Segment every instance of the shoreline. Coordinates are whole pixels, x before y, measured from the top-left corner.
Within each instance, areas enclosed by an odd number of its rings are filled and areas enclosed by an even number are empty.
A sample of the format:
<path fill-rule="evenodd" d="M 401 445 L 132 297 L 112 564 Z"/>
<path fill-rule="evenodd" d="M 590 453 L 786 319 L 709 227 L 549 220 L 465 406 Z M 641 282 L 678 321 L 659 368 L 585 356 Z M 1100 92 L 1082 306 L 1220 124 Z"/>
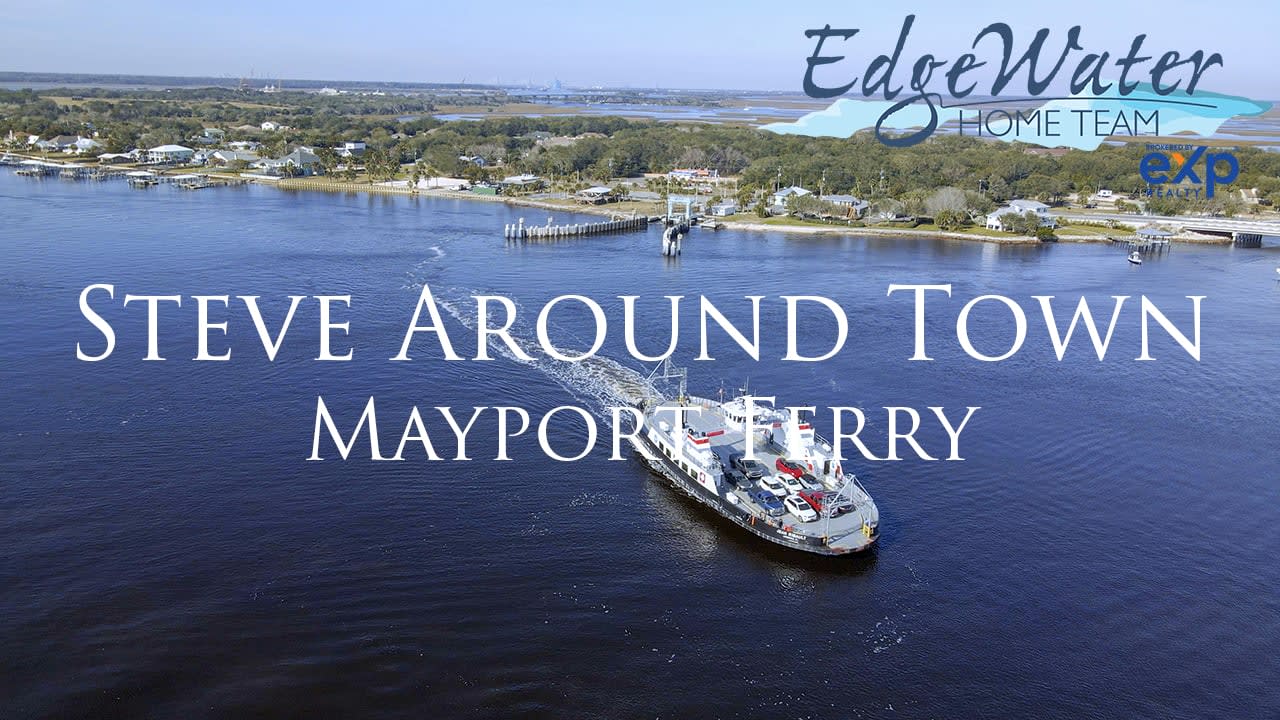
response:
<path fill-rule="evenodd" d="M 406 187 L 328 180 L 317 181 L 307 178 L 294 178 L 261 184 L 270 184 L 282 189 L 334 192 L 368 192 L 380 194 L 396 194 L 405 196 L 496 203 L 551 211 L 570 212 L 604 217 L 627 216 L 631 214 L 592 205 L 570 206 L 537 199 L 491 195 L 480 195 L 463 191 L 437 190 L 416 191 Z M 725 229 L 753 232 L 789 233 L 811 235 L 833 235 L 850 237 L 867 236 L 961 240 L 1011 245 L 1038 244 L 1045 242 L 1032 237 L 1008 235 L 1003 236 L 906 228 L 855 227 L 828 225 L 776 225 L 740 220 L 719 220 Z M 1057 240 L 1065 242 L 1111 243 L 1106 237 L 1094 235 L 1060 235 Z"/>
<path fill-rule="evenodd" d="M 596 205 L 566 205 L 550 201 L 516 196 L 480 195 L 471 192 L 436 189 L 420 190 L 411 187 L 343 180 L 321 176 L 269 179 L 264 176 L 251 176 L 192 168 L 147 169 L 159 175 L 174 174 L 199 174 L 218 180 L 273 186 L 281 190 L 384 194 L 506 204 L 510 206 L 609 217 L 630 217 L 639 215 L 636 211 L 623 212 Z M 765 232 L 856 237 L 930 238 L 1010 245 L 1026 245 L 1057 242 L 1109 244 L 1115 242 L 1107 236 L 1092 234 L 1083 235 L 1061 234 L 1049 242 L 1026 236 L 948 231 L 899 227 L 775 224 L 745 220 L 718 220 L 722 228 L 750 232 Z M 1178 235 L 1172 239 L 1185 243 L 1211 245 L 1231 245 L 1231 238 Z M 57 162 L 19 152 L 8 151 L 11 155 L 44 162 Z M 65 159 L 62 164 L 89 167 L 97 166 Z M 133 164 L 132 169 L 144 169 Z"/>
<path fill-rule="evenodd" d="M 1010 245 L 1031 245 L 1056 242 L 1109 244 L 1116 242 L 1105 236 L 1096 235 L 1060 234 L 1051 241 L 1043 241 L 1033 237 L 1004 234 L 986 234 L 911 228 L 823 225 L 772 225 L 761 222 L 738 220 L 717 220 L 723 228 L 751 232 L 766 232 L 855 237 L 863 236 L 942 239 Z M 313 178 L 292 178 L 261 182 L 285 189 L 330 192 L 359 192 L 494 203 L 552 211 L 569 212 L 606 217 L 630 217 L 634 213 L 611 210 L 606 206 L 590 205 L 564 205 L 539 199 L 493 195 L 478 195 L 470 192 L 434 189 L 422 191 L 407 187 Z M 1172 238 L 1179 242 L 1210 245 L 1230 245 L 1232 241 L 1228 238 L 1179 235 Z M 240 178 L 255 182 L 253 178 Z"/>

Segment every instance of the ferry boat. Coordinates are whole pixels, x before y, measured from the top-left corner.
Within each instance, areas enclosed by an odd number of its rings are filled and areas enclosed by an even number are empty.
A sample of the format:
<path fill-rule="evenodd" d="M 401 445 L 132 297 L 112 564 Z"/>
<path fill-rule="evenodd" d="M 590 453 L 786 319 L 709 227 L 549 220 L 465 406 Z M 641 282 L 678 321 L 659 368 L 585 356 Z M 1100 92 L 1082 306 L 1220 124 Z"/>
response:
<path fill-rule="evenodd" d="M 685 395 L 687 371 L 665 361 L 649 378 L 679 379 L 679 392 L 674 402 L 656 396 L 640 402 L 645 425 L 632 441 L 652 468 L 682 491 L 752 534 L 787 548 L 823 555 L 846 555 L 870 549 L 879 538 L 878 507 L 854 474 L 846 472 L 829 442 L 817 435 L 809 422 L 752 398 L 751 430 L 748 426 L 748 400 L 745 394 L 724 402 Z M 754 434 L 753 461 L 745 458 L 748 434 Z M 675 407 L 686 408 L 682 424 Z"/>

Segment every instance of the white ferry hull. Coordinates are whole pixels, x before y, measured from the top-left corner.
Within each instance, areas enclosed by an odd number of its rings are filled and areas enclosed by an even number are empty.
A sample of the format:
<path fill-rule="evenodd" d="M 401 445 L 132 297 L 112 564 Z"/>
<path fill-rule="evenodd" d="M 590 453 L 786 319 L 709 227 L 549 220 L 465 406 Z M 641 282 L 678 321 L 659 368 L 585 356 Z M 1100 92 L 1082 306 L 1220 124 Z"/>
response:
<path fill-rule="evenodd" d="M 879 537 L 878 529 L 874 529 L 867 535 L 859 534 L 859 542 L 851 543 L 830 544 L 823 538 L 798 532 L 784 521 L 761 517 L 755 514 L 744 504 L 735 504 L 708 489 L 684 472 L 674 461 L 670 459 L 642 432 L 638 434 L 635 442 L 637 449 L 655 472 L 659 473 L 685 494 L 709 507 L 720 515 L 751 533 L 783 547 L 819 555 L 834 556 L 855 554 L 870 549 Z"/>

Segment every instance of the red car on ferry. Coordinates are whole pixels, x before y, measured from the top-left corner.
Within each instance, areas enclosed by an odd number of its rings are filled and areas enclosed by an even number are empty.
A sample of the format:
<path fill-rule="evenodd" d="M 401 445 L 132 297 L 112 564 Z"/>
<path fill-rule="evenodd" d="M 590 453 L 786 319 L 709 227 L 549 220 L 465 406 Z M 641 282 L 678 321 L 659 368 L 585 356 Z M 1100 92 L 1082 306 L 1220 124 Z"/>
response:
<path fill-rule="evenodd" d="M 807 468 L 802 464 L 790 461 L 782 457 L 778 457 L 775 462 L 775 466 L 778 471 L 786 474 L 798 479 L 807 472 Z"/>

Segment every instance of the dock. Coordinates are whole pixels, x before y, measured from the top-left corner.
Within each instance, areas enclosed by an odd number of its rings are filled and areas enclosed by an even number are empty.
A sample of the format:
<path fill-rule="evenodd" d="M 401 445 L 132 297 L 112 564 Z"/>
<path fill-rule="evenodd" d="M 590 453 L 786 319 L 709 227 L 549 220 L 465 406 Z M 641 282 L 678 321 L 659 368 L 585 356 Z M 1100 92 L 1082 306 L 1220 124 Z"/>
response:
<path fill-rule="evenodd" d="M 1132 236 L 1123 238 L 1108 238 L 1114 243 L 1122 244 L 1127 251 L 1131 252 L 1136 251 L 1144 254 L 1149 253 L 1162 253 L 1168 251 L 1173 246 L 1169 238 L 1154 238 L 1138 236 Z"/>
<path fill-rule="evenodd" d="M 1153 225 L 1149 225 L 1136 230 L 1133 236 L 1119 237 L 1108 236 L 1108 240 L 1114 243 L 1122 244 L 1127 252 L 1137 252 L 1142 254 L 1153 253 L 1162 253 L 1171 249 L 1174 232 Z"/>
<path fill-rule="evenodd" d="M 86 163 L 58 162 L 28 158 L 10 153 L 0 154 L 0 165 L 14 166 L 16 175 L 35 178 L 56 177 L 65 180 L 83 180 L 98 181 L 124 179 L 130 187 L 145 188 L 167 183 L 179 189 L 191 190 L 232 185 L 240 185 L 249 182 L 246 178 L 212 174 L 205 172 L 167 172 L 163 169 L 134 165 L 122 166 L 95 165 Z"/>
<path fill-rule="evenodd" d="M 663 232 L 661 250 L 661 254 L 667 257 L 678 257 L 682 252 L 682 245 L 684 237 L 689 233 L 690 225 L 686 222 L 680 222 L 669 225 Z"/>
<path fill-rule="evenodd" d="M 557 239 L 642 230 L 646 229 L 649 221 L 647 217 L 634 217 L 587 223 L 578 223 L 570 225 L 554 225 L 549 217 L 546 224 L 541 226 L 525 225 L 524 218 L 520 218 L 518 223 L 504 225 L 504 237 L 509 240 L 536 240 Z"/>

